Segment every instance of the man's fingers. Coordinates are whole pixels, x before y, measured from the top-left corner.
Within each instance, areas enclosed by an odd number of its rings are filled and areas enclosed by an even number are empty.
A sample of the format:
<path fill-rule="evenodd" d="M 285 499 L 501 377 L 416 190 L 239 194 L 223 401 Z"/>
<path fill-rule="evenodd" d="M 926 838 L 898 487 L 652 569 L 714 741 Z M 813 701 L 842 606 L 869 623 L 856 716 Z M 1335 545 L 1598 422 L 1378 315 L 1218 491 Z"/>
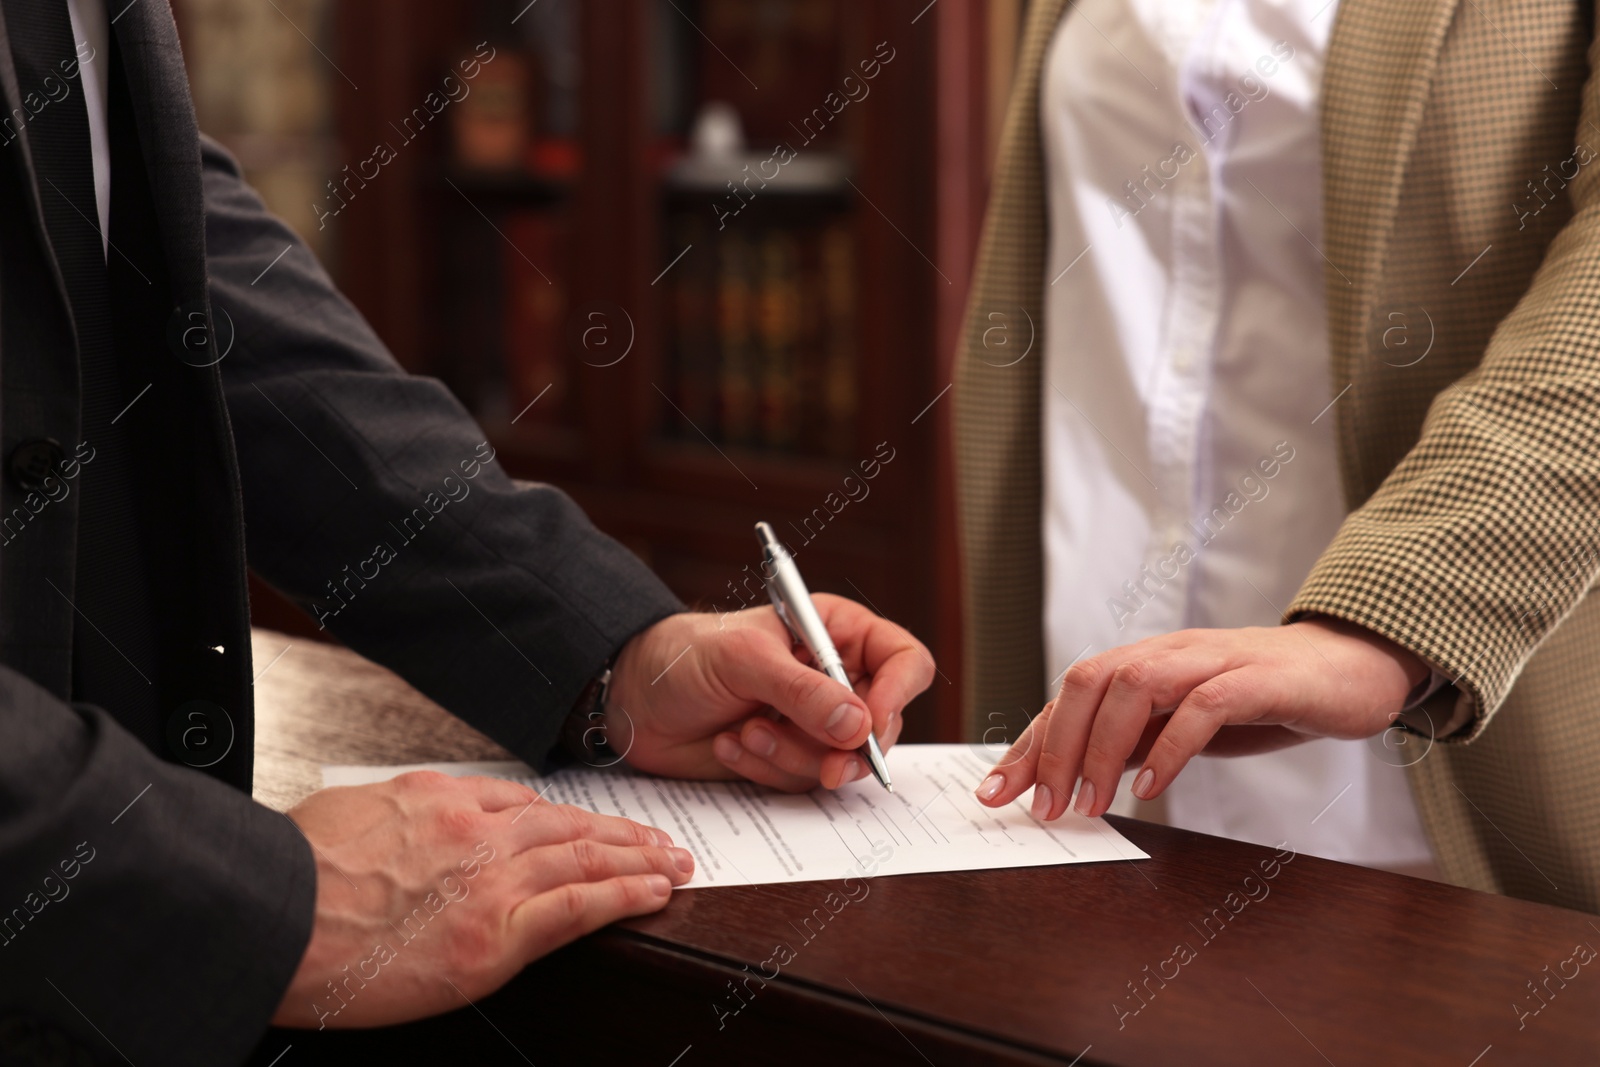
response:
<path fill-rule="evenodd" d="M 664 874 L 627 875 L 596 882 L 569 882 L 525 900 L 511 911 L 509 926 L 511 937 L 522 947 L 521 956 L 527 960 L 535 959 L 617 920 L 659 910 L 670 898 L 672 882 Z"/>
<path fill-rule="evenodd" d="M 838 785 L 842 769 L 850 765 L 853 757 L 833 747 L 821 745 L 792 723 L 782 719 L 773 720 L 758 716 L 747 720 L 740 731 L 741 742 L 747 751 L 794 776 L 820 782 L 832 789 Z M 831 776 L 824 771 L 832 770 Z"/>
<path fill-rule="evenodd" d="M 853 670 L 848 670 L 854 694 L 868 707 L 872 720 L 871 730 L 882 744 L 886 734 L 900 714 L 898 709 L 891 709 L 884 701 L 874 697 L 872 690 L 872 678 L 867 675 L 861 675 Z"/>
<path fill-rule="evenodd" d="M 865 776 L 870 770 L 861 755 L 819 744 L 793 724 L 785 720 L 773 720 L 758 716 L 747 720 L 740 732 L 740 739 L 746 751 L 794 777 L 832 789 Z M 893 729 L 898 733 L 897 718 Z"/>
<path fill-rule="evenodd" d="M 819 777 L 821 784 L 830 789 L 836 789 L 855 781 L 867 778 L 871 773 L 868 759 L 858 753 L 844 753 L 837 750 L 825 757 Z"/>
<path fill-rule="evenodd" d="M 872 691 L 866 698 L 881 728 L 889 715 L 900 712 L 914 698 L 928 688 L 936 674 L 934 661 L 926 646 L 901 626 L 848 599 L 820 593 L 814 600 L 844 660 L 847 671 L 872 676 Z"/>
<path fill-rule="evenodd" d="M 895 653 L 885 660 L 868 665 L 872 680 L 870 690 L 864 695 L 881 730 L 891 718 L 898 718 L 909 702 L 928 688 L 934 672 L 932 660 L 925 658 L 927 653 L 906 649 Z"/>
<path fill-rule="evenodd" d="M 833 750 L 820 745 L 792 723 L 784 720 L 755 716 L 745 722 L 739 732 L 741 744 L 750 753 L 794 775 L 815 779 L 820 775 L 823 752 Z"/>
<path fill-rule="evenodd" d="M 821 672 L 800 662 L 789 648 L 776 641 L 750 641 L 742 655 L 733 656 L 721 667 L 728 672 L 729 684 L 741 698 L 771 706 L 819 742 L 836 748 L 855 748 L 864 742 L 872 721 L 864 700 Z"/>
<path fill-rule="evenodd" d="M 483 776 L 468 776 L 457 779 L 477 801 L 481 809 L 486 812 L 495 812 L 511 809 L 520 809 L 540 799 L 537 791 L 525 785 L 501 779 Z"/>
<path fill-rule="evenodd" d="M 880 745 L 880 749 L 886 753 L 898 740 L 903 728 L 903 715 L 899 712 L 893 712 L 889 717 L 887 724 L 878 731 L 878 738 Z"/>
<path fill-rule="evenodd" d="M 807 792 L 818 784 L 817 778 L 794 775 L 746 749 L 736 733 L 721 733 L 713 741 L 712 750 L 717 759 L 732 776 L 745 778 L 758 784 L 793 793 Z"/>
<path fill-rule="evenodd" d="M 688 882 L 694 870 L 693 856 L 685 849 L 609 844 L 586 838 L 529 850 L 518 855 L 514 861 L 525 893 L 530 896 L 546 892 L 568 882 L 596 882 L 624 876 L 657 873 L 667 876 L 675 885 Z"/>
<path fill-rule="evenodd" d="M 596 813 L 572 805 L 555 805 L 540 801 L 530 808 L 506 811 L 505 827 L 515 854 L 547 846 L 580 840 L 615 846 L 645 846 L 668 847 L 673 842 L 665 831 L 638 823 L 630 819 Z"/>

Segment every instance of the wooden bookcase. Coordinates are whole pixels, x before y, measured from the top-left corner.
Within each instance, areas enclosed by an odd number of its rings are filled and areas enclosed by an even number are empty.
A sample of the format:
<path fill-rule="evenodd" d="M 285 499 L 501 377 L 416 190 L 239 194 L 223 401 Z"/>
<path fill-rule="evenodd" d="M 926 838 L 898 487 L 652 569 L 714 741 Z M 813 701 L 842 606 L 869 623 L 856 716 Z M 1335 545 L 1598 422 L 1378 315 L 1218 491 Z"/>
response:
<path fill-rule="evenodd" d="M 576 121 L 552 168 L 518 167 L 492 172 L 463 165 L 448 112 L 412 138 L 399 126 L 484 39 L 501 55 L 530 45 L 519 35 L 528 0 L 435 4 L 412 0 L 336 0 L 326 27 L 340 162 L 355 164 L 386 143 L 392 155 L 331 220 L 334 276 L 408 370 L 441 378 L 476 412 L 513 476 L 559 484 L 606 530 L 640 554 L 690 605 L 727 610 L 750 600 L 757 553 L 752 524 L 767 519 L 792 542 L 812 589 L 854 597 L 906 625 L 934 650 L 941 674 L 907 719 L 908 739 L 955 739 L 961 728 L 959 593 L 949 472 L 950 358 L 981 215 L 993 121 L 986 5 L 968 0 L 740 0 L 749 19 L 742 50 L 716 22 L 715 0 L 583 0 L 572 4 Z M 801 240 L 824 223 L 844 228 L 852 251 L 854 413 L 825 435 L 808 428 L 809 449 L 723 440 L 716 426 L 695 425 L 674 401 L 682 314 L 675 287 L 691 268 L 705 270 L 727 234 L 784 225 Z M 844 110 L 826 152 L 844 162 L 846 182 L 797 191 L 763 190 L 719 230 L 718 196 L 674 175 L 707 84 L 756 114 L 802 116 L 812 107 L 760 53 L 763 15 L 780 20 L 827 18 L 828 53 L 787 73 L 826 90 L 886 46 L 894 57 Z M 558 300 L 560 401 L 543 409 L 507 383 L 508 309 L 531 281 Z M 543 214 L 568 244 L 559 263 L 514 235 L 537 232 Z M 702 239 L 685 250 L 679 218 L 703 211 Z M 750 149 L 767 155 L 771 131 L 753 131 Z M 891 451 L 869 483 L 858 467 Z M 746 65 L 778 78 L 751 88 Z M 676 61 L 663 61 L 663 37 L 679 42 Z"/>

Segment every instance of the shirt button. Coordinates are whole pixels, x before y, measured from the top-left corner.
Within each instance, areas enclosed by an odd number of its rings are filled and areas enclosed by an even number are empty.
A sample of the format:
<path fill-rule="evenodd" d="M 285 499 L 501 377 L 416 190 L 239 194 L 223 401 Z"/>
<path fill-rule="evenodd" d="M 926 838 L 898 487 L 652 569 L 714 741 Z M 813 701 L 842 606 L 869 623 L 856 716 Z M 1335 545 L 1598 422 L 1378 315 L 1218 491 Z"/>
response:
<path fill-rule="evenodd" d="M 1187 373 L 1193 364 L 1193 349 L 1187 345 L 1180 345 L 1173 353 L 1173 368 L 1180 373 Z"/>
<path fill-rule="evenodd" d="M 36 438 L 23 441 L 14 448 L 8 460 L 8 470 L 16 484 L 26 490 L 40 489 L 64 458 L 64 450 L 57 440 L 49 438 Z"/>

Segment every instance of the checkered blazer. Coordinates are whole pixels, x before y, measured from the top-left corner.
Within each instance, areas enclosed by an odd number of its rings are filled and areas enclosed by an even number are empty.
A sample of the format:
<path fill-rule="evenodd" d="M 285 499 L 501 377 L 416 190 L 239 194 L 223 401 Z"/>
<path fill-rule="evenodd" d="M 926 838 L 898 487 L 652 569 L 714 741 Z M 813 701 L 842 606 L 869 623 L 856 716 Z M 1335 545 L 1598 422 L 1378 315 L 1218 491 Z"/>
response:
<path fill-rule="evenodd" d="M 1346 521 L 1284 613 L 1285 622 L 1315 611 L 1361 623 L 1429 660 L 1455 680 L 1429 704 L 1441 723 L 1457 708 L 1472 716 L 1460 735 L 1374 749 L 1374 757 L 1404 764 L 1440 866 L 1458 884 L 1600 912 L 1600 602 L 1587 595 L 1600 569 L 1600 82 L 1588 76 L 1589 5 L 1443 0 L 1341 0 L 1331 35 L 1323 81 L 1324 256 L 1334 404 Z M 1047 215 L 1038 108 L 1042 62 L 1057 24 L 1070 13 L 1066 0 L 1033 0 L 957 359 L 956 447 L 967 622 L 965 688 L 972 734 L 996 741 L 1046 700 L 1043 681 L 1040 409 Z"/>

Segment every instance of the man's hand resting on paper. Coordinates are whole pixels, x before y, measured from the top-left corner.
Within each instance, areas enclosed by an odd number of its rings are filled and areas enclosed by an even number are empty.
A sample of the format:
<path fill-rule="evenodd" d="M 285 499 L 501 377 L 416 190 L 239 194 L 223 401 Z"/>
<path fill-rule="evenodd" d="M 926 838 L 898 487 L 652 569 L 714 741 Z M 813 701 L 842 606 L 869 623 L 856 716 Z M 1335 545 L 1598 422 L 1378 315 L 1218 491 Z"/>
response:
<path fill-rule="evenodd" d="M 639 770 L 672 777 L 718 779 L 742 777 L 787 791 L 803 791 L 821 784 L 831 789 L 870 773 L 855 751 L 873 729 L 885 750 L 900 736 L 902 708 L 932 682 L 934 662 L 923 644 L 903 629 L 848 599 L 819 593 L 813 598 L 856 690 L 854 694 L 815 669 L 771 607 L 752 608 L 723 615 L 686 613 L 668 617 L 633 638 L 616 659 L 604 717 L 607 742 Z"/>
<path fill-rule="evenodd" d="M 663 832 L 626 820 L 544 802 L 528 787 L 490 778 L 460 778 L 422 771 L 370 786 L 322 789 L 288 813 L 313 847 L 318 872 L 313 935 L 272 1023 L 290 1028 L 380 1026 L 447 1011 L 493 991 L 533 960 L 614 920 L 657 910 L 693 872 L 693 859 Z M 856 687 L 853 694 L 813 668 L 770 607 L 721 615 L 684 613 L 666 618 L 633 638 L 618 654 L 602 726 L 611 745 L 639 770 L 681 777 L 749 779 L 789 790 L 838 785 L 868 773 L 855 751 L 873 728 L 886 748 L 899 736 L 901 710 L 931 682 L 935 668 L 926 649 L 905 630 L 842 598 L 819 594 L 814 600 Z"/>
<path fill-rule="evenodd" d="M 979 800 L 994 808 L 1011 802 L 1036 783 L 1033 816 L 1050 821 L 1064 814 L 1077 786 L 1076 811 L 1090 817 L 1102 815 L 1111 804 L 1121 775 L 1132 760 L 1144 759 L 1132 789 L 1142 800 L 1160 795 L 1196 754 L 1236 755 L 1268 751 L 1320 737 L 1358 739 L 1379 734 L 1391 725 L 1411 691 L 1430 671 L 1414 654 L 1369 630 L 1338 619 L 1321 617 L 1280 627 L 1184 630 L 1119 647 L 1074 664 L 1066 673 L 1057 697 L 1048 704 L 976 790 Z"/>
<path fill-rule="evenodd" d="M 288 813 L 313 846 L 317 883 L 314 927 L 308 946 L 272 1021 L 283 1027 L 369 1027 L 411 1020 L 461 1007 L 497 989 L 531 961 L 612 921 L 657 910 L 692 873 L 693 859 L 663 832 L 627 820 L 547 802 L 526 786 L 497 779 L 416 772 L 374 785 L 325 789 L 313 794 Z"/>

